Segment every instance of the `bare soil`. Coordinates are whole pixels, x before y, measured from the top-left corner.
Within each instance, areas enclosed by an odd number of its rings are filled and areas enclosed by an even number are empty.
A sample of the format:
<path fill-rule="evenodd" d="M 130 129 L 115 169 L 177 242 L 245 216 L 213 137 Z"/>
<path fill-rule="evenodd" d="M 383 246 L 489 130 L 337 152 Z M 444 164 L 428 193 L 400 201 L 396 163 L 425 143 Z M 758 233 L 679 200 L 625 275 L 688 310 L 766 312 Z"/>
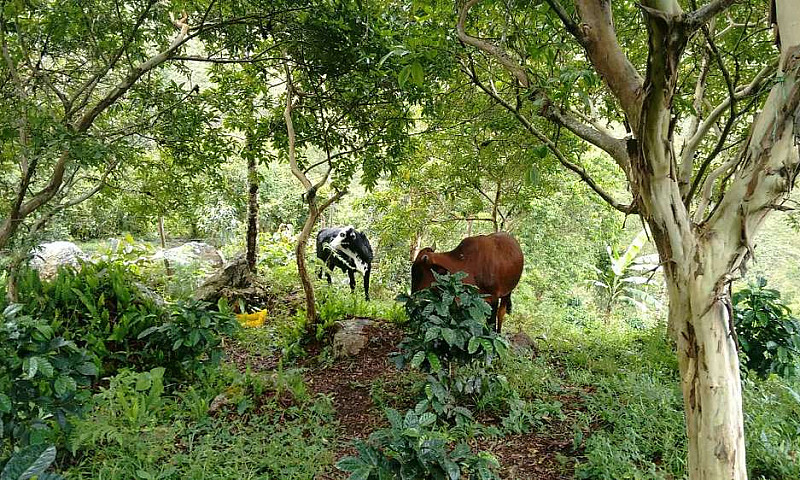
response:
<path fill-rule="evenodd" d="M 397 350 L 397 346 L 404 334 L 396 325 L 378 321 L 365 328 L 369 339 L 366 347 L 355 357 L 337 359 L 331 363 L 313 366 L 309 361 L 305 366 L 309 368 L 305 379 L 312 392 L 331 396 L 341 434 L 335 454 L 336 459 L 356 453 L 351 443 L 355 439 L 366 439 L 374 430 L 388 426 L 383 412 L 373 402 L 372 387 L 381 380 L 385 385 L 397 385 L 400 373 L 389 359 L 389 354 Z M 497 457 L 501 466 L 501 478 L 511 480 L 559 480 L 573 478 L 575 454 L 572 448 L 573 434 L 570 420 L 550 422 L 547 427 L 531 433 L 479 439 L 472 442 L 474 449 L 489 451 Z M 250 366 L 251 370 L 273 370 L 278 361 L 278 357 L 252 357 L 232 344 L 228 351 L 230 359 L 242 370 Z M 581 409 L 582 392 L 566 393 L 561 401 L 566 415 Z M 346 479 L 346 475 L 332 467 L 317 477 L 321 480 Z M 322 347 L 316 346 L 309 348 L 309 354 L 318 354 Z M 486 423 L 495 423 L 497 419 L 480 419 Z M 404 392 L 396 392 L 400 397 Z"/>

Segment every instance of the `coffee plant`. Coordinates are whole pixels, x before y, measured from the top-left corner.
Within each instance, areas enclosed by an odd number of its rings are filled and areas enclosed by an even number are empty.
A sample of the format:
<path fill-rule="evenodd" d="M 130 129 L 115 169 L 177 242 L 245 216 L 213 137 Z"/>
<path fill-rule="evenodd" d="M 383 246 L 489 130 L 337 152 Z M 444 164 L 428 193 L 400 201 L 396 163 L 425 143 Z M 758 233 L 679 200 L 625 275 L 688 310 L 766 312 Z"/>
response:
<path fill-rule="evenodd" d="M 494 470 L 499 466 L 497 461 L 491 454 L 485 453 L 474 454 L 466 443 L 459 443 L 454 448 L 449 448 L 450 440 L 446 434 L 435 429 L 436 417 L 433 413 L 426 411 L 427 406 L 420 402 L 416 408 L 408 411 L 405 416 L 393 409 L 386 409 L 391 428 L 379 430 L 372 434 L 366 442 L 357 441 L 355 445 L 359 457 L 344 457 L 337 464 L 338 468 L 351 473 L 350 480 L 391 479 L 411 479 L 420 480 L 431 479 L 455 479 L 486 480 L 498 478 Z"/>
<path fill-rule="evenodd" d="M 231 335 L 240 327 L 224 299 L 220 298 L 216 311 L 209 309 L 209 303 L 193 300 L 177 303 L 170 312 L 169 320 L 159 325 L 150 327 L 138 334 L 137 338 L 147 340 L 146 348 L 155 361 L 151 363 L 168 367 L 173 377 L 183 377 L 201 374 L 209 366 L 218 366 L 222 356 L 222 335 Z"/>
<path fill-rule="evenodd" d="M 777 290 L 765 288 L 767 283 L 765 278 L 759 278 L 756 282 L 733 294 L 734 314 L 736 329 L 743 356 L 743 366 L 760 377 L 765 379 L 771 372 L 787 378 L 797 375 L 800 359 L 800 321 L 792 315 L 792 311 L 781 301 L 781 294 Z"/>
<path fill-rule="evenodd" d="M 81 414 L 90 395 L 89 387 L 98 374 L 97 368 L 88 352 L 56 334 L 52 326 L 41 319 L 21 314 L 21 305 L 15 304 L 5 308 L 0 319 L 0 436 L 22 444 L 39 443 L 45 440 L 51 440 L 58 430 L 67 428 L 68 416 Z"/>
<path fill-rule="evenodd" d="M 34 477 L 38 480 L 63 480 L 64 477 L 58 474 L 46 471 L 54 461 L 56 457 L 56 447 L 44 444 L 36 444 L 24 448 L 13 454 L 0 473 L 0 480 L 27 480 Z"/>
<path fill-rule="evenodd" d="M 462 272 L 440 275 L 433 271 L 436 281 L 432 287 L 414 293 L 410 296 L 401 296 L 397 299 L 404 302 L 409 320 L 408 324 L 409 336 L 400 343 L 401 353 L 393 358 L 399 368 L 409 365 L 430 372 L 437 372 L 448 367 L 449 363 L 465 364 L 477 359 L 488 367 L 498 357 L 504 354 L 508 347 L 507 341 L 496 334 L 486 323 L 492 310 L 475 286 L 462 283 L 467 274 Z"/>
<path fill-rule="evenodd" d="M 386 409 L 391 428 L 376 432 L 365 442 L 355 442 L 359 457 L 345 457 L 336 464 L 338 468 L 351 473 L 350 480 L 390 479 L 496 479 L 497 459 L 485 452 L 474 454 L 466 444 L 460 443 L 451 448 L 453 441 L 446 433 L 451 423 L 461 428 L 475 423 L 472 412 L 462 404 L 467 398 L 473 403 L 495 383 L 505 380 L 487 371 L 495 359 L 505 354 L 508 343 L 488 327 L 486 321 L 491 310 L 475 286 L 463 284 L 464 273 L 438 275 L 434 273 L 436 280 L 432 287 L 397 299 L 404 302 L 408 318 L 408 337 L 400 343 L 401 352 L 392 356 L 399 368 L 407 366 L 428 372 L 424 388 L 425 398 L 403 416 L 393 409 Z M 467 375 L 460 374 L 458 368 L 468 366 Z"/>

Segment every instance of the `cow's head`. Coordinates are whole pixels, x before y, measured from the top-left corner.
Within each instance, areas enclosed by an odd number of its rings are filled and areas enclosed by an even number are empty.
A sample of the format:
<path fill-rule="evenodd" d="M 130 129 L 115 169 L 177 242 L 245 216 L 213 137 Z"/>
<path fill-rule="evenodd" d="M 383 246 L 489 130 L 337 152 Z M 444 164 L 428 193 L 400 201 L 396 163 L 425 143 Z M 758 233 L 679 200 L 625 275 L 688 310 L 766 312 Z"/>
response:
<path fill-rule="evenodd" d="M 411 274 L 411 291 L 414 292 L 430 287 L 435 280 L 432 271 L 442 274 L 447 273 L 446 269 L 436 263 L 436 255 L 433 248 L 428 247 L 419 251 L 412 265 Z"/>
<path fill-rule="evenodd" d="M 332 239 L 330 243 L 330 248 L 337 250 L 347 249 L 352 251 L 357 238 L 356 232 L 353 226 L 347 226 L 340 229 L 335 238 Z"/>

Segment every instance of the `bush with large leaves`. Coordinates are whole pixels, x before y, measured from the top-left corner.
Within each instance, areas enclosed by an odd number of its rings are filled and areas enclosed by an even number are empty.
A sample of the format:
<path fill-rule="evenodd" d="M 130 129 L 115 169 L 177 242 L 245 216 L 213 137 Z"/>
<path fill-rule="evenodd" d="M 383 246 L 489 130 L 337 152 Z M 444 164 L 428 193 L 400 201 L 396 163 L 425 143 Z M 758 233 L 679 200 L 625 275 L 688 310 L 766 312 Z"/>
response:
<path fill-rule="evenodd" d="M 343 457 L 337 464 L 339 468 L 351 473 L 350 480 L 361 480 L 398 478 L 403 479 L 459 479 L 482 480 L 497 479 L 494 469 L 499 466 L 497 461 L 491 454 L 485 453 L 474 454 L 466 443 L 460 443 L 452 448 L 448 446 L 451 440 L 445 432 L 435 430 L 436 416 L 432 413 L 425 411 L 426 407 L 420 404 L 414 409 L 408 411 L 405 416 L 393 409 L 388 409 L 387 414 L 391 427 L 374 432 L 366 442 L 359 441 L 355 444 L 359 457 Z"/>
<path fill-rule="evenodd" d="M 137 286 L 137 279 L 127 266 L 115 262 L 84 263 L 80 269 L 62 268 L 52 281 L 41 281 L 35 271 L 20 275 L 20 303 L 6 306 L 0 323 L 0 438 L 10 438 L 12 443 L 33 444 L 48 440 L 58 444 L 60 432 L 69 427 L 69 416 L 82 414 L 91 394 L 90 388 L 97 375 L 112 376 L 122 368 L 142 370 L 164 367 L 169 380 L 182 380 L 198 376 L 219 363 L 222 355 L 222 335 L 232 334 L 239 325 L 223 300 L 214 311 L 208 303 L 192 301 L 172 305 L 160 303 L 150 296 L 145 288 Z"/>
<path fill-rule="evenodd" d="M 35 444 L 22 449 L 14 453 L 8 461 L 0 474 L 0 480 L 27 480 L 34 477 L 38 480 L 63 480 L 62 476 L 58 474 L 46 471 L 54 461 L 56 457 L 56 447 L 44 444 Z"/>
<path fill-rule="evenodd" d="M 791 310 L 782 302 L 780 291 L 766 288 L 767 280 L 759 277 L 756 282 L 733 294 L 734 314 L 736 330 L 744 359 L 742 365 L 760 377 L 765 378 L 772 372 L 786 378 L 794 376 L 798 373 L 798 363 L 800 363 L 800 321 L 792 315 Z"/>
<path fill-rule="evenodd" d="M 408 325 L 408 335 L 400 345 L 401 353 L 393 358 L 400 369 L 408 364 L 415 368 L 422 368 L 427 371 L 435 373 L 447 368 L 452 363 L 465 364 L 477 359 L 488 366 L 507 350 L 507 342 L 499 336 L 487 325 L 486 321 L 491 309 L 475 286 L 462 283 L 467 274 L 460 272 L 452 274 L 438 274 L 434 272 L 435 282 L 430 288 L 418 291 L 409 296 L 400 296 L 397 300 L 404 301 L 409 320 Z"/>
<path fill-rule="evenodd" d="M 20 314 L 21 305 L 10 305 L 0 314 L 0 437 L 25 444 L 52 440 L 59 430 L 67 427 L 68 416 L 82 413 L 90 395 L 88 388 L 97 374 L 97 368 L 88 352 L 57 334 L 49 323 L 38 318 Z"/>

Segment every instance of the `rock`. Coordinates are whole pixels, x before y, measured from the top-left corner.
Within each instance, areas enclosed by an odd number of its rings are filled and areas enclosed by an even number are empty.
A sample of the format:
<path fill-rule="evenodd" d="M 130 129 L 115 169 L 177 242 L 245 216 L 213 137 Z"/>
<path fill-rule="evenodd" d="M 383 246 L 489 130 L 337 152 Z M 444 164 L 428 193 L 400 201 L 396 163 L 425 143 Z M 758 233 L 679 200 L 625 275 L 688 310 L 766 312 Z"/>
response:
<path fill-rule="evenodd" d="M 208 409 L 208 414 L 213 414 L 220 410 L 221 408 L 230 404 L 230 400 L 224 392 L 217 395 L 212 401 Z"/>
<path fill-rule="evenodd" d="M 537 352 L 536 345 L 534 341 L 530 336 L 520 330 L 509 338 L 509 342 L 511 346 L 514 350 L 518 352 L 529 351 L 535 356 Z"/>
<path fill-rule="evenodd" d="M 144 284 L 140 282 L 133 282 L 131 285 L 132 289 L 136 291 L 142 297 L 147 298 L 151 300 L 159 307 L 165 307 L 166 303 L 162 296 L 148 287 Z"/>
<path fill-rule="evenodd" d="M 208 244 L 201 242 L 192 241 L 176 247 L 160 251 L 151 257 L 152 261 L 163 260 L 165 257 L 172 265 L 181 266 L 186 266 L 194 264 L 206 264 L 216 269 L 222 267 L 224 263 L 224 259 L 219 251 L 214 247 Z"/>
<path fill-rule="evenodd" d="M 224 290 L 231 289 L 235 290 L 249 288 L 255 284 L 253 276 L 248 268 L 245 256 L 240 255 L 224 266 L 224 268 L 216 273 L 205 281 L 195 292 L 194 297 L 199 300 L 215 303 L 220 297 Z"/>
<path fill-rule="evenodd" d="M 88 256 L 74 243 L 66 241 L 54 241 L 56 242 L 44 243 L 34 248 L 31 252 L 32 258 L 29 263 L 32 268 L 38 271 L 41 279 L 49 279 L 55 276 L 60 266 L 69 265 L 76 267 L 80 266 L 79 260 L 87 260 Z"/>
<path fill-rule="evenodd" d="M 333 343 L 334 355 L 337 357 L 356 356 L 367 345 L 368 337 L 364 329 L 368 326 L 374 324 L 370 319 L 356 318 L 337 322 L 338 329 L 334 336 Z"/>

